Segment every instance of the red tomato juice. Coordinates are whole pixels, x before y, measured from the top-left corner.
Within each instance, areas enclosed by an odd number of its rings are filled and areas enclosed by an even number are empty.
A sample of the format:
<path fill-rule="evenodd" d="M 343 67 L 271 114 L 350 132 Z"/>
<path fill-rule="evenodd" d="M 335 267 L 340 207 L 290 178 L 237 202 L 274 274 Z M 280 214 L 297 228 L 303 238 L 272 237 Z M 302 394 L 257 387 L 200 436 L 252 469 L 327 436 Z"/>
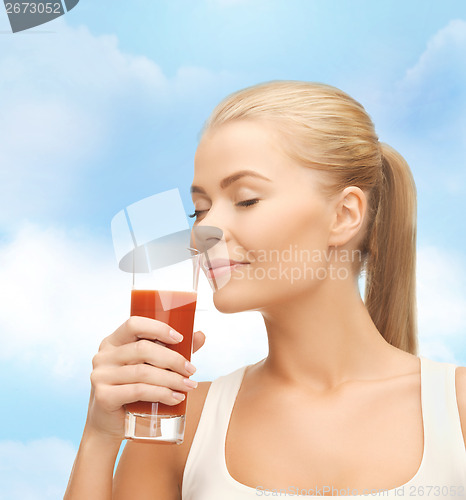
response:
<path fill-rule="evenodd" d="M 175 330 L 182 334 L 184 338 L 179 344 L 164 344 L 169 348 L 183 355 L 187 360 L 191 360 L 192 347 L 193 327 L 197 296 L 196 292 L 145 290 L 131 290 L 131 316 L 141 316 L 159 320 L 169 325 Z M 127 411 L 137 414 L 154 414 L 176 416 L 185 414 L 187 397 L 181 402 L 173 406 L 157 403 L 139 401 L 125 405 Z"/>

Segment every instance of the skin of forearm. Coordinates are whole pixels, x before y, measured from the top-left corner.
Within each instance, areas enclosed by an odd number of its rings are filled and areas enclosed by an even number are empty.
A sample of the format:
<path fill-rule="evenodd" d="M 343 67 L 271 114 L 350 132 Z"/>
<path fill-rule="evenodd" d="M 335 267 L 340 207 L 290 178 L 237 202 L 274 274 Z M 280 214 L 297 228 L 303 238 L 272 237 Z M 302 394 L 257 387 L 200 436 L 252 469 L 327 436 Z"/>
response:
<path fill-rule="evenodd" d="M 73 467 L 67 489 L 64 496 L 64 500 L 112 500 L 112 491 L 113 473 L 116 460 L 122 441 L 117 439 L 95 434 L 85 429 Z"/>

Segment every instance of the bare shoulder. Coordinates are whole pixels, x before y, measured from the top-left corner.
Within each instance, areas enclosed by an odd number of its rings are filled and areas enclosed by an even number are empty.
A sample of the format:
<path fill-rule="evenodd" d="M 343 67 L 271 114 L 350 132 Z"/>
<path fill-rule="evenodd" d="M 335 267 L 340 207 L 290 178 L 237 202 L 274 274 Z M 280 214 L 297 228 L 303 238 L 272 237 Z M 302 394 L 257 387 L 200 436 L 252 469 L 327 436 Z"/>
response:
<path fill-rule="evenodd" d="M 167 500 L 180 500 L 183 474 L 186 462 L 211 382 L 200 382 L 197 388 L 189 393 L 187 405 L 185 436 L 184 441 L 181 445 L 165 444 L 138 443 L 134 441 L 128 441 L 120 458 L 114 480 L 114 499 L 121 500 L 131 498 L 138 498 L 138 500 L 154 499 L 154 491 L 157 491 L 158 497 Z"/>
<path fill-rule="evenodd" d="M 456 371 L 456 388 L 457 400 L 459 412 L 464 441 L 466 447 L 466 367 L 457 366 Z"/>
<path fill-rule="evenodd" d="M 189 394 L 187 409 L 186 420 L 185 437 L 183 443 L 176 447 L 176 457 L 177 461 L 176 466 L 178 487 L 180 492 L 180 499 L 181 497 L 181 489 L 184 470 L 187 459 L 199 422 L 204 405 L 211 382 L 200 382 L 197 388 Z"/>

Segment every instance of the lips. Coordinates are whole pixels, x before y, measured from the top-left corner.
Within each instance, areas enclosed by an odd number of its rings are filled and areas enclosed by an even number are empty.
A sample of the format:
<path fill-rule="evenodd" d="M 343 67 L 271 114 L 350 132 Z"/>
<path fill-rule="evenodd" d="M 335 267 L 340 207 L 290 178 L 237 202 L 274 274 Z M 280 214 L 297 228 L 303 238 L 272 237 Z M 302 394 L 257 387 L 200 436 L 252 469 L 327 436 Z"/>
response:
<path fill-rule="evenodd" d="M 206 262 L 207 273 L 208 277 L 213 278 L 217 278 L 223 275 L 230 273 L 235 268 L 249 264 L 249 262 L 241 262 L 232 260 L 224 259 L 214 259 L 207 263 Z"/>
<path fill-rule="evenodd" d="M 248 262 L 242 262 L 236 261 L 229 259 L 214 259 L 209 262 L 208 269 L 215 269 L 223 267 L 229 267 L 233 266 L 237 264 L 248 264 Z"/>

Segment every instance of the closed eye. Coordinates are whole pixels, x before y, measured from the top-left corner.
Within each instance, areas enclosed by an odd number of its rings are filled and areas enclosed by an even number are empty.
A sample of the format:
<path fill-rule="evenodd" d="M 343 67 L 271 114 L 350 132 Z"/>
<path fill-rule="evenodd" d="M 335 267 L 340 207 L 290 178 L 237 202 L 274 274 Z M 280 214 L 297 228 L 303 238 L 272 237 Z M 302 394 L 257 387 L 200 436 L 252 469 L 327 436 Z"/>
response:
<path fill-rule="evenodd" d="M 195 218 L 199 217 L 200 214 L 207 211 L 208 210 L 197 210 L 199 211 L 194 211 L 194 213 L 192 214 L 187 215 L 191 218 Z"/>
<path fill-rule="evenodd" d="M 251 199 L 249 200 L 245 200 L 237 203 L 236 206 L 247 207 L 251 206 L 255 204 L 260 200 L 258 199 Z M 209 211 L 207 210 L 197 210 L 193 212 L 195 213 L 189 215 L 190 219 L 195 217 L 196 219 L 203 213 Z"/>
<path fill-rule="evenodd" d="M 257 203 L 260 200 L 258 199 L 252 199 L 243 201 L 237 203 L 237 206 L 250 206 Z"/>

